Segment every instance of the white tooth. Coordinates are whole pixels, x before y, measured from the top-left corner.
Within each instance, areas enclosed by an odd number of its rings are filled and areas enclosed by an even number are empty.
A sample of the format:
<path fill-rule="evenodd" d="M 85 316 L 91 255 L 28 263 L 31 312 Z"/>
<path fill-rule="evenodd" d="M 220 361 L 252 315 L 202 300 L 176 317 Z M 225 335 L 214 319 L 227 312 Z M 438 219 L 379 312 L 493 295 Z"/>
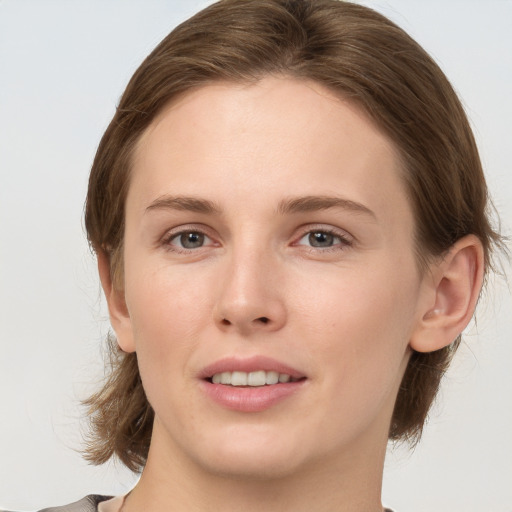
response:
<path fill-rule="evenodd" d="M 231 372 L 222 372 L 220 375 L 220 383 L 223 384 L 231 384 L 232 380 L 232 376 Z"/>
<path fill-rule="evenodd" d="M 290 375 L 286 374 L 279 374 L 279 382 L 282 383 L 286 383 L 290 381 Z"/>
<path fill-rule="evenodd" d="M 214 375 L 213 374 L 212 381 L 214 384 L 218 384 L 221 383 L 221 375 L 222 374 L 218 373 Z"/>
<path fill-rule="evenodd" d="M 264 386 L 266 382 L 266 372 L 264 371 L 255 371 L 249 373 L 247 379 L 247 384 L 250 386 Z"/>
<path fill-rule="evenodd" d="M 243 386 L 247 385 L 247 373 L 245 372 L 235 371 L 232 373 L 231 380 L 231 385 L 236 386 Z"/>
<path fill-rule="evenodd" d="M 269 385 L 273 385 L 278 383 L 279 381 L 279 376 L 278 372 L 273 371 L 270 371 L 266 372 L 266 384 Z"/>

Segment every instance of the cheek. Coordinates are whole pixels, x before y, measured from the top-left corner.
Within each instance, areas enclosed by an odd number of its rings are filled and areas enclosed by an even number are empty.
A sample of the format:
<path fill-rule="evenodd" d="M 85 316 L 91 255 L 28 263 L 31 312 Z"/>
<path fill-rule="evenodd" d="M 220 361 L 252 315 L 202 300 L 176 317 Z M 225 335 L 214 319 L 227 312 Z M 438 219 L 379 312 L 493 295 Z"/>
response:
<path fill-rule="evenodd" d="M 183 409 L 183 404 L 190 403 L 193 399 L 191 388 L 185 384 L 189 382 L 190 372 L 188 363 L 200 344 L 200 332 L 204 321 L 199 312 L 204 309 L 204 290 L 200 289 L 192 282 L 171 272 L 169 268 L 160 268 L 153 271 L 144 271 L 127 283 L 127 298 L 140 374 L 148 400 L 159 415 L 168 415 Z M 178 415 L 171 420 L 178 428 L 186 429 Z"/>
<path fill-rule="evenodd" d="M 371 338 L 395 338 L 412 328 L 419 291 L 419 279 L 414 264 L 408 261 L 386 262 L 381 260 L 356 267 L 337 268 L 329 271 L 303 272 L 296 276 L 297 289 L 294 294 L 297 302 L 298 317 L 313 328 L 326 333 L 340 335 L 340 341 L 349 343 L 354 336 L 361 340 Z"/>
<path fill-rule="evenodd" d="M 149 338 L 154 343 L 163 342 L 175 333 L 190 334 L 204 321 L 202 313 L 208 300 L 207 283 L 199 271 L 192 275 L 180 269 L 164 264 L 152 265 L 146 264 L 130 274 L 127 271 L 126 294 L 128 307 L 134 330 L 140 337 Z M 159 332 L 167 333 L 164 337 L 149 335 Z"/>
<path fill-rule="evenodd" d="M 338 279 L 316 279 L 309 295 L 302 293 L 298 295 L 309 298 L 302 300 L 298 322 L 302 322 L 301 330 L 311 341 L 312 359 L 320 361 L 319 376 L 335 391 L 337 399 L 341 399 L 344 393 L 348 397 L 364 396 L 370 399 L 381 399 L 394 389 L 403 371 L 404 360 L 408 357 L 408 343 L 414 327 L 416 306 L 419 290 L 415 266 L 385 265 L 381 262 L 380 266 L 369 267 L 363 271 L 340 271 Z"/>
<path fill-rule="evenodd" d="M 191 280 L 187 274 L 162 265 L 155 266 L 145 265 L 142 271 L 131 273 L 127 268 L 126 289 L 127 302 L 141 374 L 146 381 L 162 379 L 167 381 L 184 375 L 188 359 L 200 342 L 201 333 L 208 319 L 204 311 L 209 308 L 205 283 L 202 279 Z"/>

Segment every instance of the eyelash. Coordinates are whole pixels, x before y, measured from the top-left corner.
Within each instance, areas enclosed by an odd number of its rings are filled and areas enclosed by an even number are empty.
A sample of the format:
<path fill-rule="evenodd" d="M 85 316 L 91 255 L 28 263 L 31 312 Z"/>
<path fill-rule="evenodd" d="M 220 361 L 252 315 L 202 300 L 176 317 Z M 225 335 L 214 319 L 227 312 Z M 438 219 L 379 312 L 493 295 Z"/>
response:
<path fill-rule="evenodd" d="M 332 228 L 318 227 L 310 227 L 301 234 L 292 245 L 303 247 L 305 250 L 316 253 L 327 253 L 335 251 L 341 251 L 353 245 L 353 240 L 349 238 L 346 234 Z M 217 245 L 204 229 L 192 228 L 184 229 L 166 234 L 162 239 L 161 243 L 168 250 L 180 254 L 190 254 L 209 246 L 213 246 Z M 196 248 L 190 248 L 180 247 L 172 244 L 172 242 L 182 236 L 189 234 L 194 234 L 202 236 L 208 239 L 213 243 L 206 246 L 202 245 Z M 300 243 L 304 238 L 313 234 L 321 234 L 333 237 L 337 242 L 330 246 L 324 247 L 317 247 Z"/>

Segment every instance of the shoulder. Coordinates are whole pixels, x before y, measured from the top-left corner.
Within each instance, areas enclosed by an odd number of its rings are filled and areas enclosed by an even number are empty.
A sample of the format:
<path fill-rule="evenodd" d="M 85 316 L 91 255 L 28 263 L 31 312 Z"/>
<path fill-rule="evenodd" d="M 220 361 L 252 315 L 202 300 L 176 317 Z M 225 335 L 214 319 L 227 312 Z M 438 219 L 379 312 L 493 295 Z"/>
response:
<path fill-rule="evenodd" d="M 112 498 L 111 496 L 93 495 L 89 495 L 78 501 L 70 504 L 61 506 L 46 508 L 38 512 L 97 512 L 98 508 L 98 504 L 104 501 L 108 500 Z M 9 512 L 4 510 L 0 509 L 0 512 Z"/>

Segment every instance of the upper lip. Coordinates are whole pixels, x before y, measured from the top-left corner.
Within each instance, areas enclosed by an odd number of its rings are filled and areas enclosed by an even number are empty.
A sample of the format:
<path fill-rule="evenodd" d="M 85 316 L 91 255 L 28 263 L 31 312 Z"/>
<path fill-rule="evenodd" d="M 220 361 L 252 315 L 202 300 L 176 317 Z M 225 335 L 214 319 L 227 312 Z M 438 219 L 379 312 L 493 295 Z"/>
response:
<path fill-rule="evenodd" d="M 200 371 L 199 378 L 203 379 L 207 379 L 218 373 L 239 371 L 248 373 L 261 370 L 268 371 L 274 371 L 283 374 L 287 374 L 296 379 L 306 378 L 306 376 L 298 370 L 273 358 L 262 356 L 252 356 L 254 357 L 244 358 L 229 357 L 221 359 L 207 366 Z"/>

